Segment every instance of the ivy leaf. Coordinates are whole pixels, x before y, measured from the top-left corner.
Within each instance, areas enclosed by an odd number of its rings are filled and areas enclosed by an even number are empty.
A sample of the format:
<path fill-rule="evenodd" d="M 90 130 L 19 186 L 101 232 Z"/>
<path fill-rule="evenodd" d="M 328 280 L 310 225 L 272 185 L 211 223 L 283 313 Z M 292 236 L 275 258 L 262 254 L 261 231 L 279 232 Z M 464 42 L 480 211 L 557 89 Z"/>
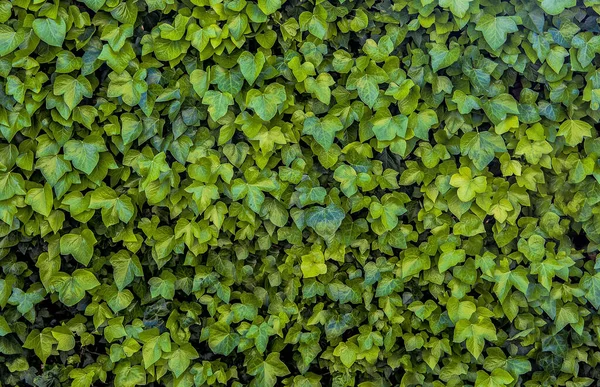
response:
<path fill-rule="evenodd" d="M 89 209 L 102 209 L 102 219 L 105 226 L 110 226 L 118 223 L 119 220 L 126 223 L 131 220 L 135 212 L 135 208 L 130 197 L 123 195 L 119 196 L 116 192 L 109 187 L 103 185 L 92 192 L 89 203 Z"/>
<path fill-rule="evenodd" d="M 57 341 L 57 350 L 62 351 L 69 351 L 73 349 L 76 343 L 73 334 L 69 328 L 65 326 L 57 326 L 52 329 L 52 334 Z"/>
<path fill-rule="evenodd" d="M 506 268 L 497 268 L 494 274 L 494 279 L 496 283 L 493 289 L 497 295 L 501 304 L 506 299 L 512 287 L 516 288 L 524 294 L 528 291 L 529 281 L 527 277 L 528 271 L 519 265 L 517 268 L 510 270 Z"/>
<path fill-rule="evenodd" d="M 266 62 L 265 55 L 260 51 L 253 55 L 249 51 L 244 51 L 239 57 L 237 61 L 240 67 L 241 73 L 251 86 L 256 80 L 261 72 Z"/>
<path fill-rule="evenodd" d="M 564 121 L 560 126 L 557 135 L 565 137 L 565 141 L 568 146 L 576 146 L 582 142 L 584 137 L 591 137 L 591 131 L 592 127 L 587 122 L 580 120 L 574 120 L 570 119 Z"/>
<path fill-rule="evenodd" d="M 486 41 L 494 51 L 499 49 L 506 41 L 509 33 L 513 33 L 518 31 L 518 28 L 514 20 L 508 16 L 493 16 L 489 14 L 483 14 L 477 23 L 475 29 L 482 32 Z"/>
<path fill-rule="evenodd" d="M 557 308 L 555 324 L 556 328 L 556 332 L 561 331 L 566 326 L 570 324 L 575 324 L 580 320 L 579 310 L 578 306 L 571 302 Z"/>
<path fill-rule="evenodd" d="M 0 172 L 0 200 L 4 200 L 9 199 L 16 195 L 24 195 L 28 192 L 25 190 L 25 183 L 23 178 L 20 174 L 12 172 Z"/>
<path fill-rule="evenodd" d="M 258 6 L 262 12 L 266 15 L 269 15 L 274 13 L 280 8 L 282 4 L 282 0 L 258 0 Z"/>
<path fill-rule="evenodd" d="M 307 91 L 313 94 L 318 100 L 327 105 L 331 104 L 330 103 L 331 97 L 331 93 L 330 86 L 334 85 L 335 83 L 332 76 L 327 73 L 321 73 L 315 78 L 310 77 L 306 78 L 304 82 Z"/>
<path fill-rule="evenodd" d="M 351 197 L 353 195 L 358 191 L 357 184 L 358 177 L 355 169 L 347 165 L 341 165 L 334 171 L 334 179 L 340 183 L 340 187 L 342 191 L 347 197 Z"/>
<path fill-rule="evenodd" d="M 306 135 L 311 135 L 319 145 L 321 145 L 327 152 L 332 146 L 336 133 L 343 129 L 343 125 L 338 117 L 328 115 L 321 119 L 317 117 L 309 117 L 305 119 L 302 133 Z"/>
<path fill-rule="evenodd" d="M 280 105 L 287 99 L 285 88 L 283 85 L 276 83 L 271 83 L 262 91 L 253 89 L 248 92 L 246 98 L 246 103 L 263 121 L 268 121 L 275 117 Z"/>
<path fill-rule="evenodd" d="M 222 93 L 218 91 L 210 90 L 205 92 L 202 101 L 203 104 L 209 105 L 208 109 L 211 119 L 217 121 L 224 116 L 227 112 L 229 106 L 233 105 L 233 97 L 228 93 Z"/>
<path fill-rule="evenodd" d="M 48 357 L 52 354 L 53 346 L 58 343 L 51 333 L 51 328 L 44 328 L 41 332 L 37 329 L 32 330 L 27 337 L 23 346 L 25 348 L 34 350 L 35 353 L 44 365 Z"/>
<path fill-rule="evenodd" d="M 209 326 L 209 332 L 208 344 L 211 350 L 212 351 L 217 354 L 228 355 L 237 347 L 240 341 L 240 338 L 238 334 L 234 332 L 232 334 L 230 326 L 222 322 L 217 322 Z"/>
<path fill-rule="evenodd" d="M 312 207 L 307 210 L 305 215 L 306 219 L 306 224 L 310 227 L 314 229 L 316 233 L 327 240 L 333 237 L 335 233 L 341 225 L 342 221 L 345 217 L 345 214 L 342 208 L 334 204 L 331 204 L 326 207 Z"/>
<path fill-rule="evenodd" d="M 481 108 L 481 104 L 479 99 L 475 96 L 465 94 L 462 90 L 456 90 L 453 95 L 452 101 L 457 104 L 459 112 L 462 114 L 469 114 L 473 110 L 477 110 Z"/>
<path fill-rule="evenodd" d="M 395 136 L 404 137 L 408 126 L 408 117 L 400 115 L 396 116 L 392 116 L 388 109 L 381 109 L 374 115 L 372 122 L 373 126 L 372 128 L 373 132 L 379 141 L 390 141 L 397 137 Z"/>
<path fill-rule="evenodd" d="M 342 363 L 346 368 L 350 368 L 353 365 L 357 358 L 357 355 L 360 351 L 357 345 L 351 342 L 346 343 L 342 342 L 337 345 L 337 346 L 334 350 L 333 355 L 339 357 Z"/>
<path fill-rule="evenodd" d="M 312 35 L 322 40 L 325 39 L 326 34 L 328 29 L 327 16 L 327 12 L 323 6 L 317 5 L 314 9 L 313 13 L 309 12 L 302 12 L 299 17 L 299 24 L 302 31 L 308 30 Z"/>
<path fill-rule="evenodd" d="M 502 387 L 510 385 L 514 379 L 511 374 L 506 371 L 502 369 L 494 369 L 489 375 L 484 371 L 477 371 L 477 377 L 475 383 L 475 387 Z"/>
<path fill-rule="evenodd" d="M 39 283 L 32 285 L 25 293 L 21 288 L 7 289 L 8 291 L 12 290 L 12 294 L 10 296 L 7 300 L 9 304 L 17 306 L 17 311 L 24 315 L 30 312 L 35 306 L 43 300 L 46 293 L 43 286 Z"/>
<path fill-rule="evenodd" d="M 36 163 L 36 168 L 40 169 L 44 177 L 47 181 L 52 187 L 56 186 L 61 178 L 68 172 L 72 170 L 71 166 L 69 162 L 65 160 L 63 155 L 56 155 L 54 156 L 45 156 L 38 159 Z"/>
<path fill-rule="evenodd" d="M 140 103 L 142 96 L 148 89 L 148 85 L 145 81 L 147 74 L 147 69 L 141 69 L 136 71 L 132 78 L 128 71 L 123 71 L 122 73 L 110 72 L 109 77 L 110 81 L 108 87 L 107 96 L 113 98 L 121 97 L 124 103 L 130 106 L 134 106 Z"/>
<path fill-rule="evenodd" d="M 497 340 L 496 329 L 494 325 L 490 319 L 486 317 L 478 317 L 477 322 L 473 323 L 469 320 L 464 319 L 458 321 L 455 328 L 454 335 L 454 342 L 460 343 L 466 341 L 467 350 L 477 359 L 481 355 L 486 340 L 493 341 Z"/>
<path fill-rule="evenodd" d="M 450 66 L 457 61 L 460 55 L 461 51 L 460 45 L 454 42 L 450 43 L 450 49 L 444 44 L 434 43 L 429 51 L 429 55 L 431 56 L 431 62 L 433 71 L 437 72 L 441 69 L 446 68 Z"/>
<path fill-rule="evenodd" d="M 495 152 L 506 152 L 506 148 L 503 138 L 492 132 L 487 131 L 485 132 L 471 132 L 467 133 L 461 138 L 460 145 L 461 153 L 469 157 L 477 169 L 482 170 L 495 158 Z"/>
<path fill-rule="evenodd" d="M 95 275 L 88 270 L 82 269 L 76 269 L 71 276 L 64 273 L 55 275 L 52 280 L 51 287 L 59 292 L 59 298 L 62 303 L 68 306 L 73 306 L 80 302 L 84 297 L 87 290 L 91 290 L 100 285 Z"/>
<path fill-rule="evenodd" d="M 25 203 L 31 206 L 33 210 L 37 212 L 46 217 L 48 217 L 52 211 L 53 203 L 54 198 L 53 197 L 52 189 L 47 182 L 42 188 L 33 188 L 28 191 L 25 199 Z"/>
<path fill-rule="evenodd" d="M 147 369 L 160 360 L 164 352 L 171 352 L 171 341 L 168 333 L 166 332 L 159 334 L 157 327 L 149 330 L 145 331 L 140 334 L 140 338 L 144 343 L 142 350 L 143 359 L 144 365 Z"/>
<path fill-rule="evenodd" d="M 125 387 L 133 387 L 137 385 L 146 385 L 146 372 L 142 365 L 131 366 L 130 362 L 119 362 L 119 363 L 115 371 L 116 375 L 115 380 L 115 384 Z"/>
<path fill-rule="evenodd" d="M 35 33 L 41 40 L 51 46 L 61 47 L 65 39 L 67 30 L 65 21 L 59 17 L 58 20 L 47 18 L 38 18 L 34 20 L 32 26 Z"/>
<path fill-rule="evenodd" d="M 0 316 L 0 337 L 3 337 L 9 334 L 10 333 L 12 333 L 12 331 L 8 323 L 5 318 L 6 317 Z"/>
<path fill-rule="evenodd" d="M 469 202 L 475 198 L 477 194 L 485 192 L 487 187 L 487 181 L 485 176 L 479 176 L 473 177 L 470 168 L 465 167 L 461 167 L 458 173 L 452 175 L 450 182 L 451 186 L 458 188 L 457 195 L 460 200 L 464 202 Z"/>
<path fill-rule="evenodd" d="M 62 95 L 67 105 L 71 111 L 82 101 L 84 97 L 91 98 L 93 94 L 92 86 L 91 85 L 87 78 L 81 75 L 76 78 L 74 78 L 69 75 L 62 74 L 57 76 L 54 83 L 54 93 L 57 95 Z"/>
<path fill-rule="evenodd" d="M 97 242 L 93 232 L 88 229 L 84 229 L 78 234 L 70 233 L 62 236 L 60 240 L 60 253 L 63 255 L 72 255 L 77 261 L 86 266 L 89 264 L 94 252 L 94 246 Z"/>
<path fill-rule="evenodd" d="M 537 0 L 540 2 L 540 6 L 544 11 L 550 15 L 558 15 L 564 11 L 567 8 L 575 7 L 577 2 L 574 0 Z"/>
<path fill-rule="evenodd" d="M 255 376 L 254 383 L 259 386 L 272 387 L 277 384 L 277 377 L 282 377 L 291 373 L 288 368 L 280 359 L 280 354 L 277 352 L 272 352 L 267 355 L 266 359 L 263 360 L 261 357 L 257 356 L 252 357 L 247 367 L 248 373 L 253 376 Z"/>
<path fill-rule="evenodd" d="M 111 256 L 110 262 L 113 268 L 113 273 L 115 284 L 119 290 L 123 290 L 125 288 L 137 277 L 143 277 L 143 270 L 139 258 L 135 255 L 131 255 L 127 250 L 122 250 Z"/>
<path fill-rule="evenodd" d="M 496 125 L 500 124 L 504 120 L 506 119 L 508 114 L 513 114 L 518 115 L 519 111 L 516 100 L 509 94 L 504 93 L 496 96 L 484 102 L 482 106 L 486 114 L 491 121 Z"/>
<path fill-rule="evenodd" d="M 450 10 L 456 17 L 461 18 L 465 17 L 469 8 L 471 0 L 440 0 L 439 3 L 440 7 L 449 8 Z"/>
<path fill-rule="evenodd" d="M 104 5 L 106 1 L 107 0 L 80 0 L 88 7 L 95 12 L 98 12 Z"/>
<path fill-rule="evenodd" d="M 430 109 L 426 109 L 416 114 L 413 113 L 409 118 L 408 127 L 412 129 L 416 137 L 425 140 L 429 140 L 429 132 L 433 127 L 439 123 L 438 119 L 437 114 L 434 110 Z"/>
<path fill-rule="evenodd" d="M 312 253 L 302 256 L 301 270 L 304 278 L 310 278 L 319 276 L 319 275 L 327 273 L 327 265 L 323 262 L 325 262 L 323 254 L 319 252 L 310 252 Z"/>
<path fill-rule="evenodd" d="M 195 348 L 189 343 L 186 343 L 169 353 L 168 358 L 168 363 L 169 367 L 173 372 L 176 378 L 178 378 L 188 369 L 190 364 L 192 360 L 199 358 L 199 355 Z"/>
<path fill-rule="evenodd" d="M 0 57 L 5 56 L 12 52 L 22 43 L 25 38 L 25 34 L 24 30 L 20 29 L 16 31 L 7 24 L 0 24 Z"/>
<path fill-rule="evenodd" d="M 458 249 L 456 250 L 448 251 L 441 254 L 439 259 L 438 270 L 442 273 L 451 268 L 457 265 L 457 264 L 465 261 L 466 257 L 465 251 L 462 249 Z"/>
<path fill-rule="evenodd" d="M 74 167 L 82 171 L 88 175 L 90 175 L 98 163 L 100 158 L 98 153 L 107 151 L 104 141 L 100 136 L 91 135 L 86 137 L 83 141 L 77 140 L 70 140 L 64 145 L 65 159 L 71 161 Z"/>

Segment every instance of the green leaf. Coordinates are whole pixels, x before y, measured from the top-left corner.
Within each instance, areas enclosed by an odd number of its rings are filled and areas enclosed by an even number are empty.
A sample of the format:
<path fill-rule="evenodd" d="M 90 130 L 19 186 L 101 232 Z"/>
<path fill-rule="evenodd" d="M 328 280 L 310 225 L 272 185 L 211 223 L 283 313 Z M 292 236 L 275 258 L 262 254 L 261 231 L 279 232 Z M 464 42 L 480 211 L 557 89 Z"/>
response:
<path fill-rule="evenodd" d="M 12 52 L 22 43 L 25 38 L 25 34 L 24 30 L 20 29 L 15 30 L 8 25 L 4 24 L 0 24 L 0 57 L 8 55 Z"/>
<path fill-rule="evenodd" d="M 176 378 L 178 378 L 188 369 L 190 364 L 192 360 L 199 358 L 199 355 L 195 348 L 189 343 L 185 343 L 173 351 L 168 355 L 168 363 L 169 367 L 173 372 Z"/>
<path fill-rule="evenodd" d="M 36 168 L 40 169 L 44 177 L 47 181 L 52 187 L 56 186 L 61 178 L 68 172 L 72 170 L 70 163 L 64 159 L 64 156 L 60 155 L 56 155 L 54 156 L 45 156 L 38 159 L 36 163 Z"/>
<path fill-rule="evenodd" d="M 74 348 L 76 343 L 73 334 L 69 328 L 65 326 L 57 326 L 52 329 L 52 334 L 57 341 L 57 350 L 62 351 L 69 351 Z"/>
<path fill-rule="evenodd" d="M 106 1 L 107 0 L 79 0 L 86 4 L 87 8 L 88 7 L 95 12 L 98 12 L 104 5 Z"/>
<path fill-rule="evenodd" d="M 53 197 L 52 189 L 47 182 L 42 188 L 33 188 L 28 191 L 25 199 L 25 203 L 31 206 L 33 210 L 37 212 L 46 217 L 48 217 L 52 211 L 53 203 L 54 198 Z"/>
<path fill-rule="evenodd" d="M 304 124 L 302 134 L 307 135 L 311 135 L 319 145 L 320 145 L 327 151 L 332 147 L 336 133 L 343 129 L 343 125 L 338 117 L 328 115 L 321 119 L 317 117 L 309 117 L 304 120 Z"/>
<path fill-rule="evenodd" d="M 72 277 L 64 273 L 55 275 L 52 279 L 51 286 L 54 289 L 59 293 L 59 300 L 64 304 L 68 306 L 73 306 L 80 302 L 85 296 L 85 291 L 93 289 L 100 285 L 100 284 L 94 274 L 88 270 L 82 269 L 78 269 L 73 272 Z"/>
<path fill-rule="evenodd" d="M 461 138 L 460 145 L 461 153 L 469 157 L 477 169 L 482 170 L 494 159 L 497 152 L 506 152 L 506 147 L 502 137 L 492 132 L 487 131 L 485 132 L 471 132 L 467 133 Z"/>
<path fill-rule="evenodd" d="M 330 103 L 331 97 L 331 93 L 330 86 L 335 85 L 335 82 L 332 76 L 327 73 L 321 73 L 315 78 L 310 77 L 305 79 L 304 84 L 305 82 L 306 91 L 312 93 L 318 100 L 327 105 L 331 104 Z"/>
<path fill-rule="evenodd" d="M 161 359 L 163 352 L 171 352 L 171 340 L 168 332 L 165 332 L 159 335 L 157 327 L 149 330 L 145 331 L 140 334 L 140 338 L 144 341 L 142 352 L 144 365 L 146 369 L 150 367 Z"/>
<path fill-rule="evenodd" d="M 120 221 L 127 223 L 133 218 L 135 212 L 135 208 L 130 197 L 123 195 L 119 196 L 116 192 L 109 187 L 102 186 L 92 192 L 89 203 L 89 209 L 102 209 L 102 218 L 103 222 L 106 226 L 110 226 L 116 224 Z"/>
<path fill-rule="evenodd" d="M 252 357 L 247 367 L 248 373 L 253 376 L 255 376 L 254 382 L 256 386 L 274 387 L 277 383 L 277 377 L 282 377 L 290 374 L 288 367 L 281 361 L 279 352 L 272 352 L 263 360 L 261 357 L 257 356 Z"/>
<path fill-rule="evenodd" d="M 240 67 L 241 72 L 244 77 L 250 85 L 253 85 L 256 80 L 261 72 L 266 62 L 265 55 L 260 51 L 253 55 L 249 51 L 244 51 L 239 57 L 237 61 Z M 260 1 L 259 4 L 260 7 Z"/>
<path fill-rule="evenodd" d="M 486 177 L 482 176 L 473 177 L 470 168 L 465 167 L 461 167 L 458 173 L 452 175 L 449 183 L 452 186 L 458 188 L 457 195 L 460 200 L 464 202 L 469 202 L 475 198 L 477 194 L 485 192 L 487 187 L 487 182 Z"/>
<path fill-rule="evenodd" d="M 233 97 L 228 93 L 222 93 L 218 91 L 209 90 L 204 93 L 202 104 L 209 105 L 208 109 L 211 119 L 217 121 L 221 118 L 226 114 L 228 110 L 228 106 L 233 105 Z"/>
<path fill-rule="evenodd" d="M 327 265 L 324 263 L 325 261 L 323 254 L 319 252 L 312 252 L 312 253 L 302 256 L 301 270 L 304 278 L 310 278 L 315 277 L 319 275 L 327 273 Z"/>
<path fill-rule="evenodd" d="M 86 137 L 83 141 L 77 140 L 70 140 L 64 145 L 65 159 L 71 161 L 74 167 L 82 171 L 87 175 L 90 175 L 98 163 L 100 158 L 98 153 L 107 151 L 104 141 L 100 136 L 91 135 Z"/>
<path fill-rule="evenodd" d="M 502 369 L 495 369 L 489 374 L 483 371 L 477 371 L 477 377 L 475 383 L 475 387 L 502 387 L 510 385 L 514 379 L 511 374 L 506 371 Z"/>
<path fill-rule="evenodd" d="M 139 104 L 143 95 L 148 89 L 148 84 L 145 80 L 147 76 L 147 72 L 146 69 L 141 69 L 136 71 L 132 78 L 128 71 L 124 71 L 119 74 L 115 72 L 110 72 L 109 77 L 110 81 L 108 87 L 107 96 L 113 98 L 121 97 L 122 99 L 127 105 L 132 106 Z"/>
<path fill-rule="evenodd" d="M 63 255 L 72 255 L 77 261 L 86 266 L 89 264 L 94 252 L 94 246 L 97 242 L 93 232 L 88 229 L 84 229 L 78 234 L 70 233 L 62 236 L 60 240 L 60 253 Z"/>
<path fill-rule="evenodd" d="M 355 362 L 357 358 L 357 355 L 360 351 L 357 345 L 351 342 L 346 343 L 342 342 L 337 345 L 337 346 L 334 350 L 333 355 L 339 357 L 342 363 L 345 367 L 350 368 Z"/>
<path fill-rule="evenodd" d="M 518 31 L 518 28 L 514 20 L 508 16 L 493 16 L 489 14 L 483 14 L 477 23 L 475 29 L 482 32 L 485 39 L 489 46 L 494 50 L 498 50 L 506 41 L 509 33 L 513 33 Z"/>
<path fill-rule="evenodd" d="M 408 127 L 412 129 L 416 137 L 425 140 L 429 140 L 429 132 L 433 127 L 439 123 L 436 111 L 430 109 L 426 109 L 416 114 L 413 113 L 409 118 Z"/>
<path fill-rule="evenodd" d="M 270 83 L 262 92 L 259 90 L 253 89 L 248 92 L 246 98 L 246 103 L 263 121 L 268 121 L 275 117 L 281 104 L 287 99 L 285 88 L 283 85 L 276 83 Z"/>
<path fill-rule="evenodd" d="M 556 318 L 555 322 L 556 332 L 561 331 L 565 327 L 570 324 L 572 325 L 577 323 L 580 318 L 579 309 L 577 305 L 571 302 L 557 308 Z"/>
<path fill-rule="evenodd" d="M 4 200 L 9 199 L 16 195 L 26 195 L 27 191 L 25 191 L 25 183 L 23 178 L 20 174 L 11 172 L 0 172 L 0 200 Z"/>
<path fill-rule="evenodd" d="M 396 136 L 405 137 L 408 124 L 408 117 L 400 115 L 396 116 L 392 116 L 388 109 L 380 109 L 374 116 L 372 120 L 373 127 L 372 128 L 374 134 L 379 141 L 390 141 L 396 138 Z"/>
<path fill-rule="evenodd" d="M 54 93 L 57 95 L 62 95 L 67 105 L 71 111 L 82 101 L 84 97 L 91 98 L 93 94 L 92 86 L 91 85 L 87 78 L 81 75 L 76 78 L 74 78 L 69 75 L 60 74 L 62 75 L 57 76 L 54 83 Z"/>
<path fill-rule="evenodd" d="M 317 5 L 314 10 L 313 13 L 309 12 L 303 12 L 300 14 L 299 21 L 300 27 L 302 31 L 308 30 L 312 35 L 322 40 L 325 39 L 326 34 L 328 29 L 327 16 L 327 12 L 323 6 Z"/>
<path fill-rule="evenodd" d="M 39 283 L 36 283 L 29 288 L 26 292 L 19 288 L 12 289 L 12 293 L 7 301 L 11 305 L 17 305 L 17 311 L 24 315 L 30 312 L 35 306 L 43 300 L 46 293 L 43 286 Z"/>
<path fill-rule="evenodd" d="M 35 353 L 41 361 L 45 364 L 47 359 L 52 353 L 53 345 L 58 343 L 56 339 L 53 336 L 50 328 L 44 328 L 41 332 L 37 329 L 32 330 L 27 337 L 23 346 L 25 348 L 34 350 Z"/>
<path fill-rule="evenodd" d="M 230 326 L 222 322 L 217 322 L 209 326 L 209 332 L 208 344 L 211 350 L 215 353 L 227 356 L 237 347 L 240 341 L 240 338 L 238 334 L 234 332 L 232 334 Z"/>
<path fill-rule="evenodd" d="M 436 72 L 440 70 L 450 66 L 457 61 L 460 55 L 461 51 L 460 45 L 454 42 L 450 44 L 450 50 L 446 45 L 442 44 L 434 43 L 429 51 L 431 58 L 432 69 Z"/>
<path fill-rule="evenodd" d="M 592 127 L 587 122 L 580 120 L 576 120 L 568 119 L 563 122 L 560 126 L 557 135 L 564 136 L 566 144 L 569 146 L 576 146 L 582 142 L 584 137 L 591 137 L 592 133 L 591 131 Z"/>
<path fill-rule="evenodd" d="M 5 318 L 6 317 L 0 316 L 0 335 L 1 337 L 5 336 L 10 333 L 12 333 L 12 331 L 8 323 Z"/>
<path fill-rule="evenodd" d="M 538 0 L 540 6 L 544 11 L 550 15 L 559 15 L 567 8 L 576 7 L 577 1 L 575 0 Z"/>
<path fill-rule="evenodd" d="M 142 365 L 131 366 L 130 362 L 119 362 L 119 363 L 115 371 L 116 375 L 115 380 L 115 384 L 124 387 L 133 387 L 137 385 L 146 385 L 146 372 Z"/>
<path fill-rule="evenodd" d="M 584 279 L 584 283 L 586 287 L 586 292 L 585 296 L 596 309 L 600 309 L 600 273 L 596 273 L 595 275 Z"/>
<path fill-rule="evenodd" d="M 353 195 L 358 192 L 357 183 L 358 178 L 357 173 L 353 168 L 347 165 L 341 165 L 334 171 L 334 179 L 340 183 L 340 187 L 342 191 L 347 197 L 351 197 Z"/>
<path fill-rule="evenodd" d="M 314 229 L 316 233 L 327 240 L 333 237 L 333 236 L 341 225 L 342 221 L 345 217 L 345 214 L 342 208 L 334 204 L 331 204 L 326 207 L 317 207 L 319 206 L 312 207 L 307 210 L 305 215 L 306 219 L 306 224 L 310 227 Z"/>
<path fill-rule="evenodd" d="M 131 255 L 127 250 L 122 250 L 111 256 L 110 262 L 113 268 L 113 275 L 115 284 L 119 290 L 122 290 L 128 286 L 136 277 L 143 277 L 143 270 L 139 258 L 135 255 Z"/>
<path fill-rule="evenodd" d="M 447 251 L 440 255 L 438 266 L 439 273 L 444 273 L 444 272 L 460 263 L 465 261 L 466 257 L 466 253 L 462 248 L 457 250 Z"/>
<path fill-rule="evenodd" d="M 461 18 L 465 17 L 469 8 L 470 4 L 472 0 L 440 0 L 439 3 L 440 7 L 449 8 L 450 10 L 456 17 Z"/>
<path fill-rule="evenodd" d="M 492 341 L 497 340 L 496 329 L 492 321 L 486 317 L 478 317 L 476 324 L 464 319 L 459 321 L 456 325 L 454 332 L 454 342 L 460 343 L 466 341 L 466 346 L 469 352 L 477 359 L 481 354 L 485 344 L 485 340 Z"/>
<path fill-rule="evenodd" d="M 34 20 L 32 26 L 35 33 L 41 40 L 51 46 L 61 47 L 65 39 L 67 30 L 65 21 L 59 17 L 58 20 L 47 18 L 39 18 Z"/>
<path fill-rule="evenodd" d="M 272 14 L 278 10 L 282 5 L 283 1 L 281 0 L 258 0 L 258 6 L 262 12 L 266 15 L 268 15 Z"/>

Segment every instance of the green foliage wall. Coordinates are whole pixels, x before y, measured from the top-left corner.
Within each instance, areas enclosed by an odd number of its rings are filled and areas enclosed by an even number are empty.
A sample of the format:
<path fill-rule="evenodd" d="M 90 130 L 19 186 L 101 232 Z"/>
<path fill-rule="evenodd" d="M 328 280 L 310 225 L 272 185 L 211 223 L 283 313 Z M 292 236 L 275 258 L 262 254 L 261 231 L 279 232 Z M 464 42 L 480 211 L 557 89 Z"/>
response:
<path fill-rule="evenodd" d="M 576 386 L 600 385 L 600 262 L 595 259 L 600 237 L 600 140 L 595 129 L 600 117 L 600 0 L 55 0 L 0 0 L 0 386 L 76 386 L 338 386 L 378 387 L 393 386 Z"/>

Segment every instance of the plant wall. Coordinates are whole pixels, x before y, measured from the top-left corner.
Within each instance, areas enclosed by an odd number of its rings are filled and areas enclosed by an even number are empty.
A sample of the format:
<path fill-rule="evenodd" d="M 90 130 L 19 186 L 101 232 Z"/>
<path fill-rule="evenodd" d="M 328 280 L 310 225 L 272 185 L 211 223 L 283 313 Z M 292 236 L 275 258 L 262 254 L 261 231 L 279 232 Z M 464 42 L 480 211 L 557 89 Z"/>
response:
<path fill-rule="evenodd" d="M 595 261 L 600 238 L 600 142 L 596 128 L 600 113 L 600 0 L 561 0 L 0 0 L 0 386 L 252 386 L 256 387 L 515 386 L 599 386 L 600 374 L 600 261 Z"/>

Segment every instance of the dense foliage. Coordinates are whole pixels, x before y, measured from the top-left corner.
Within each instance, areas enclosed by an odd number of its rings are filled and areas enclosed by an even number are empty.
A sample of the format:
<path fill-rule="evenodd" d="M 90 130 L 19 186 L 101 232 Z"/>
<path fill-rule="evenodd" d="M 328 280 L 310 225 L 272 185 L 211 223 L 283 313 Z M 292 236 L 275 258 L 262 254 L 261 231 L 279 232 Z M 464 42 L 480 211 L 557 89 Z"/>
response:
<path fill-rule="evenodd" d="M 600 0 L 124 0 L 0 0 L 0 385 L 73 386 L 319 386 L 557 386 L 580 387 L 600 384 L 600 263 L 595 254 L 600 243 L 600 140 L 595 129 L 600 117 Z"/>

